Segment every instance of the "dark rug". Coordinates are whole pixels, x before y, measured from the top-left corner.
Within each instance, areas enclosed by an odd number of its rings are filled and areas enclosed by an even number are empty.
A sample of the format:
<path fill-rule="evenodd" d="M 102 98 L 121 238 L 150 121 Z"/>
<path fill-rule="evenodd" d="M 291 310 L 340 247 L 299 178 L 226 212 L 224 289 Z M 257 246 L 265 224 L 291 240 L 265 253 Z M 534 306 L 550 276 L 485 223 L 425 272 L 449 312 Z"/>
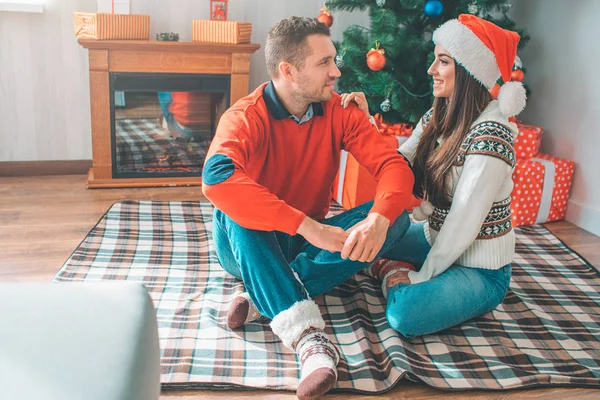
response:
<path fill-rule="evenodd" d="M 377 282 L 360 273 L 335 290 L 317 299 L 327 323 L 326 329 L 342 352 L 337 390 L 376 393 L 387 391 L 405 377 L 441 389 L 509 389 L 542 386 L 600 386 L 600 276 L 594 268 L 541 225 L 517 229 L 517 255 L 514 262 L 511 289 L 503 303 L 492 312 L 437 334 L 406 341 L 389 327 L 385 318 L 385 303 Z M 296 355 L 284 348 L 265 321 L 251 323 L 237 333 L 228 329 L 225 320 L 229 301 L 244 288 L 241 282 L 224 272 L 218 264 L 211 235 L 212 206 L 208 203 L 188 202 L 127 201 L 114 204 L 85 238 L 56 276 L 55 281 L 130 280 L 144 283 L 157 309 L 162 360 L 162 383 L 164 389 L 241 387 L 296 390 L 299 370 Z"/>

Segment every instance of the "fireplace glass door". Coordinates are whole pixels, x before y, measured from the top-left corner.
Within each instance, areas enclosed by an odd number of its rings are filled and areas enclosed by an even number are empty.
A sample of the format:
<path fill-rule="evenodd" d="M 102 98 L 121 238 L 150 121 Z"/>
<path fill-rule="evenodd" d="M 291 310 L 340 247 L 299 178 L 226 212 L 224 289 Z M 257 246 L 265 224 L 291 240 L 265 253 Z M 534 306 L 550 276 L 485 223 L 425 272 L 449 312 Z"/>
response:
<path fill-rule="evenodd" d="M 228 75 L 121 73 L 110 73 L 111 113 L 111 135 L 113 178 L 170 177 L 201 176 L 202 168 L 209 145 L 214 135 L 216 126 L 220 117 L 229 106 L 230 79 Z"/>

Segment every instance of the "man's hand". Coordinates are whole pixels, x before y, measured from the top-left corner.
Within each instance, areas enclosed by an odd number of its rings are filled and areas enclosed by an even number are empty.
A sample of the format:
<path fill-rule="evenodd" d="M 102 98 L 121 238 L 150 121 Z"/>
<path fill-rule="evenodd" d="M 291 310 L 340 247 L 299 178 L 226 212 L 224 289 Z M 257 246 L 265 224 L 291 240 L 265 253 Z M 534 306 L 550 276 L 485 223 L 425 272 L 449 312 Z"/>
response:
<path fill-rule="evenodd" d="M 357 260 L 363 262 L 372 262 L 381 249 L 385 241 L 390 222 L 387 218 L 377 213 L 371 213 L 362 221 L 353 226 L 347 231 L 349 235 L 345 242 L 340 256 L 345 259 Z"/>
<path fill-rule="evenodd" d="M 345 109 L 352 100 L 358 105 L 359 109 L 365 113 L 368 119 L 370 116 L 369 109 L 367 100 L 365 94 L 362 92 L 353 92 L 349 93 L 345 93 L 341 95 L 341 104 Z"/>
<path fill-rule="evenodd" d="M 298 228 L 297 233 L 303 236 L 308 242 L 317 247 L 332 252 L 340 252 L 349 234 L 341 228 L 322 224 L 306 216 Z"/>

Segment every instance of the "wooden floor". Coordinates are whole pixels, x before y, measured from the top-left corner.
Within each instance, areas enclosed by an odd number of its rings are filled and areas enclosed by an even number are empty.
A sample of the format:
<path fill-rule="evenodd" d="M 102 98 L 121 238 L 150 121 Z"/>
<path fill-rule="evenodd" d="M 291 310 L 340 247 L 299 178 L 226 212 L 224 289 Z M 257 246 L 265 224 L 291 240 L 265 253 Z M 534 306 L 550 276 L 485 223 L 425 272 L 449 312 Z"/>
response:
<path fill-rule="evenodd" d="M 174 200 L 198 200 L 203 198 L 199 187 L 142 189 L 102 189 L 90 190 L 85 188 L 85 176 L 81 175 L 65 176 L 15 177 L 0 177 L 0 281 L 50 281 L 73 251 L 111 204 L 122 200 L 131 199 Z M 403 381 L 390 393 L 376 397 L 347 394 L 333 394 L 323 397 L 327 399 L 349 400 L 362 399 L 463 399 L 600 399 L 600 390 L 590 389 L 539 389 L 504 392 L 441 392 L 422 385 Z M 600 238 L 565 222 L 546 224 L 553 232 L 595 266 L 600 266 Z M 178 392 L 163 392 L 161 399 L 177 398 L 186 400 L 212 398 L 233 400 L 250 398 L 273 399 L 292 399 L 296 397 L 290 392 L 253 391 L 218 392 L 206 391 L 182 391 Z"/>

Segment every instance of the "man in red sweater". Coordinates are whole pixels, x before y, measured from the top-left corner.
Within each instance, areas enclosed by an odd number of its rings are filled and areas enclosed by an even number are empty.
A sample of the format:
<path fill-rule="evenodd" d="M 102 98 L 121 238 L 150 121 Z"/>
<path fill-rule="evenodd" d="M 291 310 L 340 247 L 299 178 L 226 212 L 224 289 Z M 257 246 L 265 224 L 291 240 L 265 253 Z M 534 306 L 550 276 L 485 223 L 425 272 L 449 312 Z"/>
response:
<path fill-rule="evenodd" d="M 336 52 L 327 27 L 314 19 L 293 17 L 282 21 L 270 30 L 265 47 L 267 67 L 272 80 L 259 86 L 254 92 L 236 102 L 221 118 L 203 169 L 203 193 L 214 205 L 213 234 L 219 260 L 224 269 L 244 281 L 247 292 L 236 297 L 229 310 L 227 324 L 234 329 L 263 315 L 271 319 L 272 330 L 287 347 L 298 353 L 302 368 L 297 394 L 300 399 L 315 398 L 329 390 L 336 382 L 339 353 L 324 332 L 325 323 L 313 298 L 334 288 L 365 267 L 376 257 L 383 255 L 408 229 L 409 219 L 404 211 L 411 203 L 414 178 L 408 162 L 392 147 L 386 143 L 364 113 L 354 104 L 341 104 L 341 97 L 334 92 L 334 80 L 341 75 L 334 62 Z M 330 191 L 338 168 L 342 148 L 351 153 L 378 181 L 375 200 L 325 220 L 329 208 Z"/>

